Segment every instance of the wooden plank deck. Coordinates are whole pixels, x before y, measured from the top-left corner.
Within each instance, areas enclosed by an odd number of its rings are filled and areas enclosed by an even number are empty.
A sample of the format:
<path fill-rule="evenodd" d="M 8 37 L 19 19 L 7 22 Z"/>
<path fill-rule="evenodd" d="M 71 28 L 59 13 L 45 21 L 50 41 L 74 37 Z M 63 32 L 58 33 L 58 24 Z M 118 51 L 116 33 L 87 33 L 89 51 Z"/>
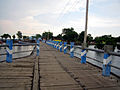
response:
<path fill-rule="evenodd" d="M 112 75 L 109 77 L 104 77 L 101 75 L 102 73 L 100 69 L 91 65 L 87 63 L 88 64 L 82 64 L 80 63 L 80 59 L 76 58 L 69 58 L 71 57 L 67 54 L 62 53 L 64 52 L 60 52 L 53 48 L 43 43 L 41 43 L 40 52 L 39 62 L 40 74 L 40 86 L 41 90 L 84 90 L 82 89 L 87 90 L 87 89 L 90 90 L 120 90 L 120 79 Z"/>
<path fill-rule="evenodd" d="M 31 88 L 32 83 L 33 73 L 34 59 L 33 61 L 32 57 L 28 57 L 30 58 L 24 58 L 15 60 L 11 63 L 5 63 L 7 62 L 0 63 L 0 90 L 30 90 Z"/>
<path fill-rule="evenodd" d="M 88 90 L 120 90 L 120 79 L 112 75 L 109 77 L 104 77 L 101 75 L 101 71 L 100 69 L 89 64 L 82 64 L 80 63 L 80 59 L 76 58 L 69 58 L 71 57 L 67 54 L 63 54 L 63 52 L 60 52 L 53 48 L 49 46 L 44 43 L 40 43 L 40 53 L 39 57 L 36 57 L 36 54 L 34 54 L 29 57 L 13 60 L 13 62 L 12 63 L 8 63 L 4 62 L 0 63 L 0 90 Z"/>

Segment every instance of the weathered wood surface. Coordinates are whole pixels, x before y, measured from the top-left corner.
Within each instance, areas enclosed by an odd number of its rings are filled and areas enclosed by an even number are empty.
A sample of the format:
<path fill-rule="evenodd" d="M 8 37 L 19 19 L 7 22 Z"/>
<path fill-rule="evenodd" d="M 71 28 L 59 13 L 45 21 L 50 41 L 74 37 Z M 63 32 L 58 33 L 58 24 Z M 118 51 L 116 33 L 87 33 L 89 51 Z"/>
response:
<path fill-rule="evenodd" d="M 4 62 L 0 63 L 0 90 L 31 90 L 32 86 L 33 76 L 33 72 L 34 62 L 36 58 L 34 58 L 36 57 L 32 55 L 32 56 L 24 58 L 13 60 L 13 62 L 12 63 L 8 63 Z"/>
<path fill-rule="evenodd" d="M 33 54 L 32 56 L 24 58 L 13 60 L 13 62 L 11 63 L 5 63 L 7 62 L 0 63 L 0 90 L 88 90 L 120 90 L 120 79 L 112 75 L 109 77 L 104 77 L 101 75 L 101 71 L 100 69 L 89 64 L 82 64 L 80 63 L 80 59 L 76 58 L 69 58 L 71 57 L 67 54 L 63 54 L 63 52 L 60 52 L 53 48 L 49 46 L 44 43 L 40 43 L 40 53 L 39 57 L 36 57 L 36 54 Z"/>
<path fill-rule="evenodd" d="M 70 56 L 66 54 L 63 54 L 63 52 L 60 52 L 53 48 L 43 43 L 41 43 L 40 52 L 39 60 L 40 76 L 40 86 L 41 90 L 81 90 L 85 89 L 92 90 L 120 90 L 120 79 L 116 78 L 116 77 L 111 75 L 110 77 L 104 77 L 100 74 L 102 73 L 100 69 L 91 65 L 87 63 L 88 64 L 82 64 L 80 63 L 80 59 L 76 58 L 70 58 Z"/>

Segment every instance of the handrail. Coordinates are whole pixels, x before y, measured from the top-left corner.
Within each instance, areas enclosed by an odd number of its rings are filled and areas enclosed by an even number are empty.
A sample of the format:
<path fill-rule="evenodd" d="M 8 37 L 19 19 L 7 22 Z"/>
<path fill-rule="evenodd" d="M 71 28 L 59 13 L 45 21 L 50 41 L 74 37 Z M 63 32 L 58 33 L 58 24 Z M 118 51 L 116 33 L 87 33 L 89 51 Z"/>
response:
<path fill-rule="evenodd" d="M 13 44 L 13 46 L 30 46 L 37 45 L 37 43 L 28 43 L 24 44 Z M 20 53 L 25 52 L 29 52 L 33 50 L 28 50 L 26 51 L 13 52 L 12 54 Z M 8 45 L 6 44 L 4 45 L 0 45 L 0 47 L 5 47 L 5 50 L 7 46 L 8 48 Z M 8 53 L 4 53 L 0 54 L 0 57 L 2 55 L 6 55 Z"/>
<path fill-rule="evenodd" d="M 92 58 L 88 56 L 86 56 L 86 57 L 98 62 L 102 64 L 104 62 L 97 59 L 93 58 Z M 115 66 L 113 65 L 109 65 L 112 67 L 120 70 L 120 67 Z M 73 52 L 80 55 L 81 55 L 81 54 L 77 52 Z"/>
<path fill-rule="evenodd" d="M 94 49 L 86 47 L 85 49 L 88 50 L 97 52 L 102 53 L 104 53 L 104 50 L 98 49 Z M 120 58 L 120 53 L 114 52 L 109 52 L 108 54 L 116 56 L 119 56 Z M 78 48 L 82 49 L 82 46 L 75 45 L 74 48 Z M 67 44 L 68 47 L 70 47 L 70 44 Z M 50 43 L 54 44 L 55 43 L 49 42 Z M 62 46 L 64 46 L 63 44 Z"/>
<path fill-rule="evenodd" d="M 70 49 L 69 52 L 71 58 L 73 58 L 74 54 L 75 53 L 80 55 L 81 57 L 81 64 L 87 63 L 86 62 L 86 58 L 89 58 L 102 64 L 103 65 L 102 70 L 103 68 L 102 75 L 105 76 L 110 76 L 111 69 L 110 68 L 112 67 L 116 69 L 119 69 L 120 71 L 120 67 L 119 67 L 112 65 L 112 60 L 110 56 L 112 55 L 117 56 L 119 56 L 120 58 L 120 53 L 114 52 L 112 51 L 112 47 L 110 45 L 106 45 L 105 48 L 105 50 L 95 49 L 86 47 L 82 47 L 77 45 L 74 45 L 74 42 L 71 42 L 69 46 L 69 44 L 66 43 L 68 42 L 64 42 L 64 46 L 63 44 L 62 47 L 64 50 L 64 54 L 68 53 L 66 49 Z M 88 50 L 97 52 L 105 54 L 104 55 L 104 56 L 102 60 L 102 61 L 95 58 L 94 58 L 87 56 L 87 54 Z M 59 42 L 49 41 L 45 43 L 57 49 L 58 50 L 60 50 L 61 46 L 59 43 L 61 42 Z M 80 48 L 81 49 L 80 53 L 75 52 L 75 48 Z M 66 47 L 71 47 L 69 48 Z"/>
<path fill-rule="evenodd" d="M 36 43 L 27 43 L 25 44 L 13 44 L 13 46 L 28 46 L 33 45 L 31 46 L 36 45 L 38 44 Z M 2 45 L 0 45 L 0 47 L 8 47 L 8 45 L 6 44 Z"/>
<path fill-rule="evenodd" d="M 104 50 L 96 49 L 88 48 L 84 48 L 87 50 L 93 51 L 101 53 L 104 53 Z M 120 53 L 114 52 L 110 52 L 107 54 L 118 56 L 120 57 Z M 75 46 L 75 48 L 79 48 L 82 49 L 82 47 L 80 46 Z"/>
<path fill-rule="evenodd" d="M 40 44 L 39 46 L 40 42 L 41 41 L 37 40 L 36 43 L 26 43 L 28 42 L 24 43 L 18 43 L 20 44 L 16 43 L 18 44 L 13 44 L 13 41 L 12 40 L 8 40 L 7 39 L 6 44 L 2 45 L 0 45 L 0 49 L 1 47 L 5 47 L 3 48 L 7 50 L 4 50 L 7 52 L 5 53 L 0 54 L 1 55 L 6 55 L 6 62 L 11 63 L 13 58 L 12 55 L 13 54 L 19 53 L 28 52 L 32 51 L 33 53 L 33 50 L 19 51 L 20 52 L 16 51 L 18 52 L 13 52 L 13 51 L 12 47 L 15 46 L 35 46 L 34 50 L 36 48 L 36 50 L 37 54 L 36 52 L 37 56 L 39 56 L 39 50 Z M 36 46 L 37 46 L 38 47 L 36 47 Z M 8 47 L 8 48 L 7 49 L 7 47 Z"/>
<path fill-rule="evenodd" d="M 23 51 L 17 52 L 13 52 L 13 54 L 18 53 L 24 52 L 28 52 L 32 51 L 30 54 L 30 55 L 20 57 L 14 58 L 13 57 L 14 60 L 17 59 L 29 56 L 32 54 L 34 53 L 32 52 L 35 52 L 36 47 L 34 47 L 33 50 Z M 5 60 L 1 60 L 3 61 L 0 61 L 0 63 L 5 62 Z M 6 55 L 6 53 L 3 54 Z M 1 54 L 0 53 L 0 55 L 1 55 Z"/>

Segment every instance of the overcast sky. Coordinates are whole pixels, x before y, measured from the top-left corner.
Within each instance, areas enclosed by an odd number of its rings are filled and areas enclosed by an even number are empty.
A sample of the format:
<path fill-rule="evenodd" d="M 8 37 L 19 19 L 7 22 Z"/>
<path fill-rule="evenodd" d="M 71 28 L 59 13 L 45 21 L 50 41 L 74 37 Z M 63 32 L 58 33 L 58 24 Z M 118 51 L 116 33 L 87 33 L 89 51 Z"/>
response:
<path fill-rule="evenodd" d="M 0 35 L 4 33 L 8 33 L 12 35 L 15 34 L 16 34 L 17 31 L 21 31 L 23 34 L 24 35 L 34 35 L 38 33 L 42 34 L 44 32 L 49 30 L 55 34 L 53 35 L 59 35 L 57 34 L 61 33 L 63 28 L 68 28 L 72 27 L 76 30 L 75 31 L 79 33 L 84 30 L 85 22 L 85 14 L 86 0 L 0 0 Z M 106 34 L 107 35 L 112 34 L 112 36 L 116 36 L 114 37 L 120 36 L 120 0 L 88 0 L 90 1 L 89 6 L 88 33 L 92 34 L 93 37 L 104 35 Z"/>

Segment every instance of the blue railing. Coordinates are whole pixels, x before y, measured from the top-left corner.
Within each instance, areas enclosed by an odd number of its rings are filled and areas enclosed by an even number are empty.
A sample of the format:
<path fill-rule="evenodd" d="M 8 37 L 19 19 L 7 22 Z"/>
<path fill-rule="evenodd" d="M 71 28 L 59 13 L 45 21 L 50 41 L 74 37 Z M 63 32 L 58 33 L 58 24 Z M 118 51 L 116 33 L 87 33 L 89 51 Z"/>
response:
<path fill-rule="evenodd" d="M 33 53 L 35 50 L 36 49 L 36 54 L 37 54 L 37 56 L 39 56 L 39 47 L 40 47 L 39 43 L 41 42 L 39 40 L 37 40 L 37 43 L 24 43 L 24 44 L 13 44 L 13 41 L 12 40 L 7 40 L 5 45 L 0 45 L 0 48 L 4 47 L 5 51 L 6 51 L 6 53 L 2 53 L 0 54 L 0 57 L 1 55 L 6 55 L 6 62 L 11 63 L 12 62 L 12 59 L 17 59 L 17 58 L 13 58 L 13 54 L 18 54 L 18 53 L 32 52 Z M 16 51 L 13 52 L 13 48 L 14 46 L 35 46 L 33 50 L 24 50 L 24 51 L 22 50 L 22 51 L 18 51 L 16 52 Z M 2 62 L 5 61 L 5 60 L 0 60 L 0 61 L 2 61 Z M 20 58 L 18 57 L 18 58 Z"/>
<path fill-rule="evenodd" d="M 105 49 L 105 50 L 94 49 L 85 47 L 83 48 L 84 47 L 74 45 L 74 41 L 73 43 L 72 41 L 70 45 L 67 44 L 67 42 L 63 42 L 65 43 L 61 45 L 61 42 L 55 41 L 46 41 L 46 45 L 47 44 L 53 47 L 54 48 L 55 48 L 60 51 L 62 51 L 63 49 L 64 53 L 65 54 L 66 54 L 69 47 L 69 53 L 71 58 L 73 58 L 75 53 L 76 53 L 80 55 L 82 65 L 83 64 L 87 63 L 86 62 L 86 58 L 89 58 L 94 60 L 100 63 L 102 63 L 102 75 L 105 76 L 110 76 L 111 71 L 111 67 L 113 67 L 120 70 L 120 68 L 116 66 L 113 66 L 112 64 L 112 60 L 111 55 L 118 56 L 120 57 L 120 53 L 115 52 L 111 51 Z M 103 61 L 100 61 L 94 58 L 92 58 L 89 56 L 87 56 L 87 52 L 89 51 L 93 51 L 101 53 L 104 53 Z M 76 52 L 75 52 L 75 48 L 77 48 L 81 49 L 81 52 L 80 53 Z"/>

